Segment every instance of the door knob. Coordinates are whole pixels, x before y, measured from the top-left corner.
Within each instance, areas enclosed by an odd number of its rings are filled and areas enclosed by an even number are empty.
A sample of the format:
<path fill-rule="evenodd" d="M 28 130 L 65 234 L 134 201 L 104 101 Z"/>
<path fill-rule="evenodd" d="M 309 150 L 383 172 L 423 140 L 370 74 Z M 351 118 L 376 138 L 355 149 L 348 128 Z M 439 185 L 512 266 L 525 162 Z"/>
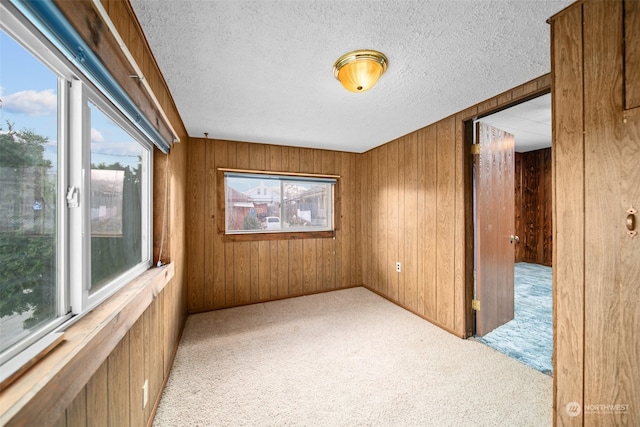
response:
<path fill-rule="evenodd" d="M 510 238 L 510 243 L 517 242 L 515 243 L 519 243 L 520 240 L 518 236 L 516 235 L 511 235 Z"/>
<path fill-rule="evenodd" d="M 637 233 L 636 229 L 635 231 L 636 225 L 636 220 L 635 215 L 638 211 L 632 207 L 631 207 L 625 212 L 628 214 L 626 219 L 626 223 L 627 233 L 630 237 L 634 237 Z"/>

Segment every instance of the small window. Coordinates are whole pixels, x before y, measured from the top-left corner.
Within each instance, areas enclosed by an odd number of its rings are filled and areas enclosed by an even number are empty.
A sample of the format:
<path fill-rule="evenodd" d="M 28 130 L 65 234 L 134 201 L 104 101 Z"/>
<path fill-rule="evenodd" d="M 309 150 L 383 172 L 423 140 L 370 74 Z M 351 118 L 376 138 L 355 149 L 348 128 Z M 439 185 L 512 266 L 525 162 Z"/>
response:
<path fill-rule="evenodd" d="M 296 176 L 233 172 L 224 172 L 225 234 L 232 234 L 311 232 L 312 231 L 333 231 L 333 196 L 336 179 L 332 177 L 306 176 Z"/>

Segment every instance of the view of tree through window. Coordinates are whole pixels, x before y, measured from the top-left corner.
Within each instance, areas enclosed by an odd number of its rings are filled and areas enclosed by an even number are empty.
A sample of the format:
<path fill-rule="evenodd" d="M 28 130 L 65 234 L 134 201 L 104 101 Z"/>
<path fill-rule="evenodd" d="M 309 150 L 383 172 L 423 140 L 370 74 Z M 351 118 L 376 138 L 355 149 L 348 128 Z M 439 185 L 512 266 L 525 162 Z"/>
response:
<path fill-rule="evenodd" d="M 89 103 L 91 114 L 91 254 L 91 292 L 95 292 L 118 275 L 142 261 L 141 243 L 142 235 L 142 162 L 143 148 L 134 139 L 93 104 Z M 102 123 L 99 128 L 93 123 Z"/>
<path fill-rule="evenodd" d="M 330 230 L 332 226 L 332 193 L 334 180 L 268 175 L 259 176 L 250 174 L 228 173 L 225 177 L 225 209 L 227 233 L 284 232 Z"/>
<path fill-rule="evenodd" d="M 57 138 L 58 101 L 57 96 L 58 77 L 6 34 L 0 30 L 0 47 L 3 59 L 1 96 L 0 153 L 0 352 L 27 336 L 41 325 L 57 316 L 56 256 Z M 29 78 L 25 78 L 25 70 L 29 70 Z M 15 66 L 5 66 L 9 62 Z"/>

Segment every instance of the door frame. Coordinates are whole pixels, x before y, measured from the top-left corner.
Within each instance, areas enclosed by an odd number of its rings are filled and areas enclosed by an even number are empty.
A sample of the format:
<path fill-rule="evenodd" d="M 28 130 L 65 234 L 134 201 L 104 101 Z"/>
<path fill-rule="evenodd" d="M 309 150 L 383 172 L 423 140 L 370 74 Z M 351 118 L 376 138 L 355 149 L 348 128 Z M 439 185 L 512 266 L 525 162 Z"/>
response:
<path fill-rule="evenodd" d="M 495 106 L 484 108 L 481 113 L 463 117 L 463 144 L 462 157 L 463 167 L 465 223 L 465 265 L 465 313 L 466 337 L 474 337 L 476 332 L 476 313 L 472 307 L 472 302 L 475 296 L 474 291 L 474 284 L 475 266 L 474 262 L 475 238 L 473 203 L 473 156 L 470 151 L 474 138 L 474 122 L 492 114 L 502 111 L 547 94 L 551 93 L 550 79 L 548 84 L 538 86 L 537 90 L 531 92 L 526 96 L 502 103 L 496 101 Z M 555 174 L 552 173 L 552 187 L 555 188 Z M 499 100 L 500 96 L 489 99 L 492 100 Z M 553 326 L 555 334 L 555 322 Z M 555 245 L 553 251 L 555 252 Z"/>

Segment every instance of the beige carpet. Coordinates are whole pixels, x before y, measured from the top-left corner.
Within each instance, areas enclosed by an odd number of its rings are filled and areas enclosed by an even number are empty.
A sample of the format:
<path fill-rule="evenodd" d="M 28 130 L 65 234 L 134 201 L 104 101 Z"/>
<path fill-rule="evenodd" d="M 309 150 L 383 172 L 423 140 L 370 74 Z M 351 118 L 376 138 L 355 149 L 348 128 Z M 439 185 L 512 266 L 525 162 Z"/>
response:
<path fill-rule="evenodd" d="M 528 367 L 476 341 L 460 339 L 361 287 L 309 296 L 194 315 L 189 317 L 175 361 L 154 422 L 154 426 L 509 426 L 537 426 L 552 425 L 552 378 Z"/>

